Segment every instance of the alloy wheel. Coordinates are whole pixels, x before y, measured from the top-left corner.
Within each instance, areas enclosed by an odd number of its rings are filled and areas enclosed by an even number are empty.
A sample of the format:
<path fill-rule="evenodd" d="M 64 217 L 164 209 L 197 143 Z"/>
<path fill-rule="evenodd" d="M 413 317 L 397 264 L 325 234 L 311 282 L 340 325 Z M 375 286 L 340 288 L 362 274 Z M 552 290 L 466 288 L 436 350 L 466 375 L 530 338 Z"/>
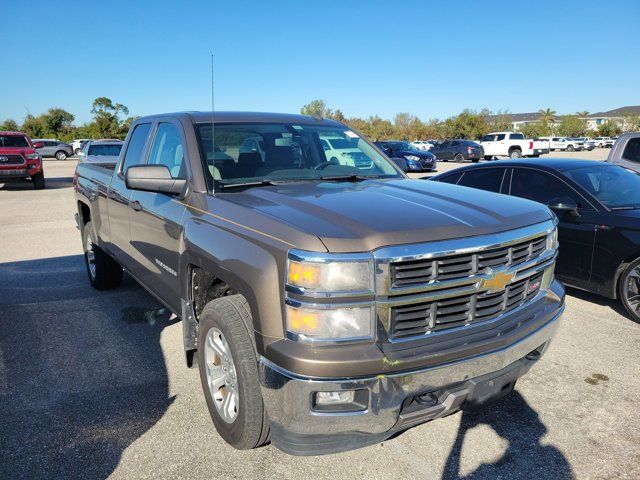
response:
<path fill-rule="evenodd" d="M 640 265 L 638 265 L 629 272 L 625 280 L 625 284 L 624 293 L 626 297 L 626 301 L 629 307 L 636 315 L 640 315 Z"/>
<path fill-rule="evenodd" d="M 204 349 L 205 364 L 207 383 L 217 411 L 221 418 L 227 423 L 233 423 L 238 414 L 239 400 L 238 384 L 236 370 L 230 348 L 222 332 L 215 327 L 210 329 L 207 333 Z"/>
<path fill-rule="evenodd" d="M 91 278 L 95 280 L 96 276 L 96 267 L 94 247 L 91 238 L 90 234 L 88 234 L 85 243 L 85 253 L 88 267 Z"/>

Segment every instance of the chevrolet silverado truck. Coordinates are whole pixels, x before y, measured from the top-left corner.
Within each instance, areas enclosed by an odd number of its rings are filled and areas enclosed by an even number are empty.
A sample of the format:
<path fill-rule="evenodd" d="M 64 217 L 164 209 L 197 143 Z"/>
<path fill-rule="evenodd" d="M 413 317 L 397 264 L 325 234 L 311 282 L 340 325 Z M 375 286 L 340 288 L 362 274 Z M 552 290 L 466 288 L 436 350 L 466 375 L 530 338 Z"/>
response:
<path fill-rule="evenodd" d="M 34 189 L 45 189 L 45 183 L 42 158 L 35 150 L 42 145 L 38 143 L 33 143 L 29 136 L 22 132 L 6 131 L 0 131 L 0 183 L 29 181 L 33 183 Z"/>
<path fill-rule="evenodd" d="M 206 404 L 218 433 L 232 446 L 244 450 L 270 442 L 287 453 L 305 455 L 338 452 L 379 442 L 409 427 L 490 401 L 510 392 L 516 381 L 540 359 L 555 334 L 564 305 L 564 290 L 553 274 L 558 247 L 556 220 L 547 207 L 530 201 L 453 185 L 409 179 L 375 145 L 338 121 L 301 115 L 219 112 L 191 112 L 142 117 L 133 122 L 116 165 L 79 164 L 74 178 L 77 215 L 89 280 L 97 290 L 117 287 L 125 270 L 182 321 L 186 365 L 198 367 Z M 371 160 L 346 166 L 326 156 L 322 138 L 342 138 Z M 247 138 L 260 138 L 265 153 L 240 150 Z"/>

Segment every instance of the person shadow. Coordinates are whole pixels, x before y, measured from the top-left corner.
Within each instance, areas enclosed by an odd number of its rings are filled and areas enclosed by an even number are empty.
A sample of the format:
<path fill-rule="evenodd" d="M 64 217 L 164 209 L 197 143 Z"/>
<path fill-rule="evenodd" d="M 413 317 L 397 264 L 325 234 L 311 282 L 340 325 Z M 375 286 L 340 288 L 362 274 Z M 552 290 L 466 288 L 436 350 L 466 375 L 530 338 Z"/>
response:
<path fill-rule="evenodd" d="M 463 412 L 459 429 L 453 446 L 445 463 L 442 480 L 469 480 L 502 478 L 509 479 L 552 478 L 558 480 L 575 479 L 572 468 L 564 454 L 555 446 L 542 444 L 542 438 L 547 432 L 547 428 L 542 422 L 538 414 L 526 401 L 519 392 L 515 391 L 497 401 L 474 410 Z M 470 430 L 481 425 L 486 425 L 492 428 L 496 434 L 508 442 L 507 449 L 498 460 L 478 466 L 473 472 L 461 475 L 461 455 L 465 437 Z"/>
<path fill-rule="evenodd" d="M 160 341 L 163 329 L 177 322 L 127 274 L 121 286 L 113 290 L 97 292 L 89 285 L 82 254 L 63 257 L 0 263 L 0 478 L 107 478 L 118 465 L 125 450 L 159 421 L 176 398 L 170 394 L 167 368 Z"/>

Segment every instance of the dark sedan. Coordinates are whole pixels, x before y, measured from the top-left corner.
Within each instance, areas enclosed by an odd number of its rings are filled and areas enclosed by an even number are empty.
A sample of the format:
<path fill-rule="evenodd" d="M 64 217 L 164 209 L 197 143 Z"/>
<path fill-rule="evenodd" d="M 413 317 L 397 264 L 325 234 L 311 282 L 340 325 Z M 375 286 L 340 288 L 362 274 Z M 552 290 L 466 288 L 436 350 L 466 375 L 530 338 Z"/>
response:
<path fill-rule="evenodd" d="M 481 164 L 464 167 L 431 178 L 431 180 L 466 186 L 529 199 L 545 204 L 554 211 L 559 221 L 559 233 L 560 251 L 556 266 L 556 275 L 566 284 L 614 299 L 619 299 L 634 320 L 640 321 L 640 176 L 624 168 L 606 163 L 583 160 L 559 159 L 522 159 L 517 162 L 501 162 L 499 166 L 492 164 Z"/>
<path fill-rule="evenodd" d="M 389 158 L 403 158 L 406 162 L 408 171 L 413 172 L 434 171 L 436 168 L 436 155 L 428 151 L 419 150 L 406 141 L 381 141 L 375 143 Z"/>
<path fill-rule="evenodd" d="M 469 140 L 459 139 L 445 141 L 434 146 L 430 151 L 435 154 L 438 159 L 442 161 L 447 161 L 452 160 L 458 162 L 463 162 L 469 160 L 477 162 L 484 157 L 484 149 L 477 143 Z"/>

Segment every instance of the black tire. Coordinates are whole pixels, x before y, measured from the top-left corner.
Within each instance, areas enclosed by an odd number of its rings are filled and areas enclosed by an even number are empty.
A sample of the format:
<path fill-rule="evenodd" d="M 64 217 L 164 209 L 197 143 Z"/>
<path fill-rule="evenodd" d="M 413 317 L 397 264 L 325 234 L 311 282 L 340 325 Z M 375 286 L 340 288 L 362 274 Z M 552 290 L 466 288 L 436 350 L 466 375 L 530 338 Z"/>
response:
<path fill-rule="evenodd" d="M 121 283 L 123 272 L 122 266 L 97 246 L 97 240 L 91 222 L 87 222 L 82 229 L 82 235 L 85 265 L 89 279 L 93 287 L 99 290 L 105 290 L 117 287 Z M 92 253 L 92 260 L 90 251 Z"/>
<path fill-rule="evenodd" d="M 454 156 L 454 161 L 459 162 L 464 162 L 465 160 L 464 156 L 462 154 L 458 153 Z"/>
<path fill-rule="evenodd" d="M 472 159 L 473 164 L 474 163 L 478 163 L 480 159 L 476 158 L 473 158 L 475 159 Z"/>
<path fill-rule="evenodd" d="M 640 257 L 629 264 L 620 276 L 618 284 L 618 296 L 621 302 L 633 320 L 640 323 Z"/>
<path fill-rule="evenodd" d="M 67 153 L 63 151 L 58 151 L 57 153 L 56 151 L 55 158 L 58 160 L 63 161 L 67 159 Z"/>
<path fill-rule="evenodd" d="M 40 190 L 45 188 L 45 180 L 44 173 L 39 173 L 31 176 L 33 184 L 35 190 Z"/>
<path fill-rule="evenodd" d="M 216 430 L 225 441 L 236 449 L 244 450 L 259 447 L 268 441 L 269 433 L 269 422 L 262 398 L 258 370 L 258 364 L 252 332 L 253 328 L 250 309 L 246 299 L 241 295 L 232 295 L 214 299 L 206 305 L 199 319 L 198 336 L 198 360 L 201 383 L 208 408 Z M 205 354 L 205 348 L 208 332 L 214 328 L 219 330 L 224 336 L 231 352 L 235 369 L 238 395 L 237 415 L 231 424 L 224 420 L 218 411 L 207 380 L 207 368 Z"/>
<path fill-rule="evenodd" d="M 509 158 L 511 159 L 515 159 L 522 158 L 522 153 L 520 149 L 514 148 L 509 153 Z"/>
<path fill-rule="evenodd" d="M 74 151 L 74 154 L 77 155 L 82 151 L 80 148 L 76 148 Z"/>
<path fill-rule="evenodd" d="M 569 145 L 567 148 L 567 151 L 572 152 L 576 149 L 574 147 L 573 145 Z"/>
<path fill-rule="evenodd" d="M 484 159 L 484 160 L 489 161 L 493 159 L 493 156 L 486 156 L 485 154 Z"/>

